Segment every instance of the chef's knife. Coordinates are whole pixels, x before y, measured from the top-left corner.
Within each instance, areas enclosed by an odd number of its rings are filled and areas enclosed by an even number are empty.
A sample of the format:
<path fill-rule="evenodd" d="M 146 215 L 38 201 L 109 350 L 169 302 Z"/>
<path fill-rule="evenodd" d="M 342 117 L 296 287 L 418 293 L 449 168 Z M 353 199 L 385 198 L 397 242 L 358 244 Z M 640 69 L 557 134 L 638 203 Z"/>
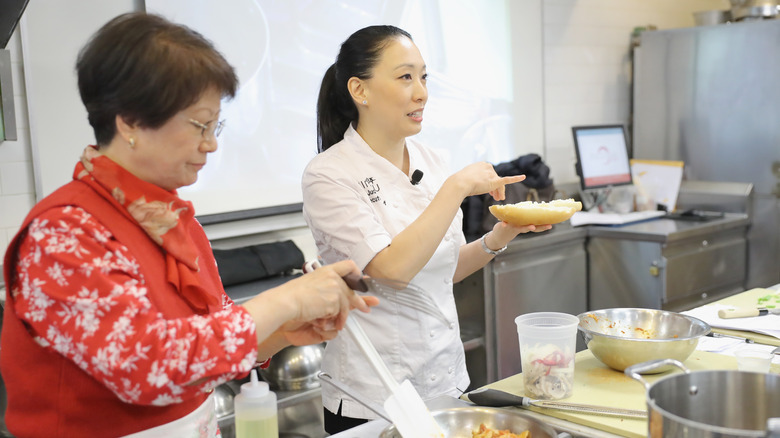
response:
<path fill-rule="evenodd" d="M 647 412 L 643 410 L 636 410 L 601 406 L 554 401 L 538 400 L 516 395 L 495 389 L 484 388 L 472 391 L 466 394 L 470 400 L 479 406 L 502 407 L 515 406 L 527 408 L 531 406 L 542 408 L 548 408 L 571 411 L 580 413 L 591 414 L 616 416 L 642 419 L 647 418 Z"/>
<path fill-rule="evenodd" d="M 376 278 L 359 274 L 348 274 L 342 278 L 349 287 L 355 291 L 368 293 L 387 300 L 428 314 L 440 320 L 446 327 L 452 324 L 429 295 L 418 287 L 410 283 L 390 279 Z M 306 263 L 303 267 L 304 273 L 309 272 L 321 266 L 320 262 L 315 260 Z"/>
<path fill-rule="evenodd" d="M 749 317 L 762 316 L 770 314 L 780 315 L 780 308 L 737 308 L 735 309 L 722 309 L 718 311 L 718 317 L 722 319 L 727 319 Z"/>

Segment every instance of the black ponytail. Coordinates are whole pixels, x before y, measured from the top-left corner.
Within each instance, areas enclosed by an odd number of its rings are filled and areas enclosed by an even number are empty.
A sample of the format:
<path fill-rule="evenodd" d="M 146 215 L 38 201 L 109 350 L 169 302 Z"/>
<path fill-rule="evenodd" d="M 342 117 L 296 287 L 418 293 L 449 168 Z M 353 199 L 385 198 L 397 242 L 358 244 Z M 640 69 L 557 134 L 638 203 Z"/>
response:
<path fill-rule="evenodd" d="M 341 141 L 350 123 L 358 120 L 358 111 L 347 88 L 347 82 L 353 77 L 364 79 L 370 78 L 374 67 L 378 62 L 382 51 L 392 38 L 403 37 L 412 39 L 409 33 L 397 27 L 388 25 L 379 25 L 364 28 L 353 33 L 342 45 L 336 61 L 326 72 L 323 78 L 318 98 L 317 109 L 318 153 L 327 150 L 330 146 Z"/>
<path fill-rule="evenodd" d="M 317 106 L 318 152 L 322 152 L 341 140 L 350 123 L 358 118 L 358 112 L 344 82 L 338 87 L 336 64 L 332 64 L 327 70 L 323 78 L 318 99 Z"/>

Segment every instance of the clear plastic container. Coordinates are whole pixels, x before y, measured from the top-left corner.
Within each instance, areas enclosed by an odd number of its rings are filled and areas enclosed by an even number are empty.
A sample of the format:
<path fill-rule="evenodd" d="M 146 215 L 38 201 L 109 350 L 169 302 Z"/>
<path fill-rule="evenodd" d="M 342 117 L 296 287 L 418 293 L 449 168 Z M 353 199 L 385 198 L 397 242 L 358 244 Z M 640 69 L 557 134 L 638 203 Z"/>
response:
<path fill-rule="evenodd" d="M 244 383 L 241 387 L 241 391 L 234 400 L 236 438 L 278 438 L 278 427 L 276 395 L 270 391 L 268 383 L 263 381 L 258 381 L 257 372 L 253 369 L 251 373 L 250 382 Z"/>
<path fill-rule="evenodd" d="M 518 316 L 515 320 L 517 326 L 523 378 L 526 395 L 534 399 L 549 400 L 565 398 L 572 395 L 574 383 L 574 355 L 576 351 L 576 337 L 579 320 L 576 316 L 564 313 L 550 312 L 537 312 Z"/>
<path fill-rule="evenodd" d="M 737 362 L 738 370 L 743 371 L 766 373 L 769 373 L 773 355 L 769 349 L 747 348 L 743 348 L 734 352 Z"/>

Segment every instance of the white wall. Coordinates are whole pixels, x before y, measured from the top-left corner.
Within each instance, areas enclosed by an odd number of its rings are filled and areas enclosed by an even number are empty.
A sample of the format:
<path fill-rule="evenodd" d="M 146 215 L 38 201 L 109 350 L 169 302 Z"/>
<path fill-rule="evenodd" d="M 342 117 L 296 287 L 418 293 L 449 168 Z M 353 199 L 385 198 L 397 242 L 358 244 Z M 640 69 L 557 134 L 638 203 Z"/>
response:
<path fill-rule="evenodd" d="M 607 123 L 626 123 L 629 115 L 629 47 L 631 30 L 637 26 L 655 25 L 660 29 L 693 26 L 692 11 L 727 8 L 728 0 L 507 0 L 511 2 L 513 30 L 513 50 L 522 52 L 514 62 L 524 64 L 516 96 L 525 96 L 529 105 L 520 124 L 526 132 L 521 152 L 542 152 L 557 183 L 575 181 L 573 148 L 570 130 L 571 125 Z M 0 251 L 4 252 L 10 238 L 14 235 L 24 216 L 35 201 L 29 129 L 20 39 L 17 31 L 9 44 L 14 68 L 14 85 L 20 141 L 0 143 Z M 307 258 L 315 257 L 314 244 L 299 214 L 207 226 L 206 231 L 216 247 L 229 247 L 282 239 L 292 239 L 300 246 Z M 63 163 L 69 172 L 75 163 Z M 130 0 L 113 0 L 125 4 Z M 62 20 L 68 22 L 68 17 L 63 15 Z M 58 50 L 54 42 L 51 50 Z"/>
<path fill-rule="evenodd" d="M 0 253 L 4 254 L 8 244 L 16 232 L 26 214 L 35 203 L 34 187 L 30 141 L 29 122 L 27 112 L 26 88 L 24 82 L 21 43 L 19 28 L 13 34 L 6 48 L 10 51 L 12 68 L 12 77 L 16 120 L 17 124 L 17 141 L 5 141 L 0 143 Z"/>
<path fill-rule="evenodd" d="M 556 182 L 578 181 L 574 168 L 576 160 L 571 130 L 571 126 L 612 123 L 628 124 L 630 109 L 630 35 L 635 27 L 654 24 L 659 30 L 694 26 L 692 12 L 713 9 L 728 9 L 730 3 L 726 0 L 543 0 L 543 50 L 545 159 Z"/>

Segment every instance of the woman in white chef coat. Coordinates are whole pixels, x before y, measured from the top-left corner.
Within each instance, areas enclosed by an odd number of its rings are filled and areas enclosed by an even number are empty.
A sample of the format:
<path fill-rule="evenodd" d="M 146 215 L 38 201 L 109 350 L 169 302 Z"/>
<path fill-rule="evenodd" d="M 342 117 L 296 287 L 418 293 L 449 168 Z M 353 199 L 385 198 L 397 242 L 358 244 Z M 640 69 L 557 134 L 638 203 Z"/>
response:
<path fill-rule="evenodd" d="M 504 185 L 522 181 L 524 176 L 499 177 L 489 163 L 475 163 L 451 175 L 442 157 L 409 137 L 420 132 L 427 97 L 425 62 L 409 34 L 395 26 L 371 26 L 355 32 L 343 43 L 335 64 L 328 69 L 323 79 L 318 102 L 318 155 L 308 164 L 303 177 L 303 212 L 325 264 L 352 258 L 366 275 L 411 282 L 429 294 L 449 320 L 448 324 L 419 311 L 382 300 L 369 317 L 354 314 L 398 381 L 408 378 L 425 400 L 444 394 L 458 397 L 469 385 L 452 286 L 486 264 L 519 233 L 548 230 L 551 226 L 514 227 L 501 222 L 478 241 L 467 244 L 462 233 L 461 203 L 466 196 L 489 193 L 498 201 L 504 198 Z M 350 337 L 341 335 L 327 344 L 322 370 L 380 405 L 390 396 Z M 326 430 L 333 434 L 375 417 L 374 413 L 347 395 L 325 386 L 323 392 Z"/>

